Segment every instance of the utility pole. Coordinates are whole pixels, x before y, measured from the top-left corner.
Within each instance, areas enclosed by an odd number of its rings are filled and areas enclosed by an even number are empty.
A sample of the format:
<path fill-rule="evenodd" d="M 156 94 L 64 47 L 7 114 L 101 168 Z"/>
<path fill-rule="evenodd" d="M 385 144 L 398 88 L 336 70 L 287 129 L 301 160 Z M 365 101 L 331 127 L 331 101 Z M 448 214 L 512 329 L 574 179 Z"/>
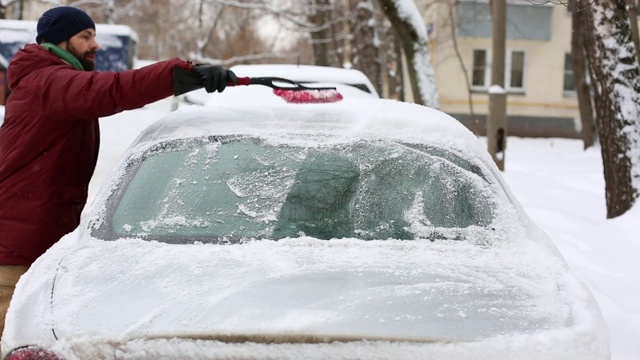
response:
<path fill-rule="evenodd" d="M 492 61 L 491 84 L 489 91 L 489 106 L 487 126 L 488 150 L 499 169 L 503 171 L 504 169 L 507 129 L 506 108 L 505 74 L 506 20 L 506 0 L 491 0 L 492 22 Z"/>

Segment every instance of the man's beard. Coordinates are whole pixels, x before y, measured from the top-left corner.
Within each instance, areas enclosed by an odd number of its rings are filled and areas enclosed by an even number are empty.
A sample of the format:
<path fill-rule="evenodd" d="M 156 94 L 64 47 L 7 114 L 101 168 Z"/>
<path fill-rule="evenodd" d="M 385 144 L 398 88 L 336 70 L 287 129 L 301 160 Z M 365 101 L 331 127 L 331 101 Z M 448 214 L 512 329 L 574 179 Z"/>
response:
<path fill-rule="evenodd" d="M 68 51 L 75 57 L 79 60 L 85 71 L 91 71 L 95 70 L 95 63 L 87 58 L 87 55 L 95 55 L 96 51 L 83 53 L 82 55 L 74 46 L 69 43 Z"/>

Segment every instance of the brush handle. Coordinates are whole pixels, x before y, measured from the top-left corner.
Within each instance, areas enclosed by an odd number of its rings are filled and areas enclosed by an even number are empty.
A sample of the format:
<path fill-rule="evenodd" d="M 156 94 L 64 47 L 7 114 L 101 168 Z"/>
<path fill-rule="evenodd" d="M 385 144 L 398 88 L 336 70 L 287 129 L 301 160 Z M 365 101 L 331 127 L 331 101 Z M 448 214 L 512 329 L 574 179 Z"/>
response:
<path fill-rule="evenodd" d="M 227 86 L 254 85 L 261 85 L 270 87 L 276 90 L 289 90 L 293 91 L 308 90 L 336 90 L 336 87 L 307 87 L 297 82 L 288 79 L 276 77 L 239 77 L 237 83 L 227 82 Z M 283 86 L 275 84 L 277 83 L 283 84 Z"/>
<path fill-rule="evenodd" d="M 239 86 L 258 85 L 262 85 L 271 87 L 274 89 L 279 89 L 279 87 L 272 82 L 276 81 L 291 84 L 293 88 L 302 86 L 290 80 L 280 78 L 270 77 L 256 77 L 252 78 L 248 77 L 239 77 L 237 84 L 230 81 L 227 82 L 227 86 Z"/>
<path fill-rule="evenodd" d="M 237 83 L 233 83 L 232 81 L 228 81 L 227 84 L 227 86 L 245 86 L 250 85 L 250 78 L 248 77 L 238 77 L 237 80 L 238 80 Z"/>

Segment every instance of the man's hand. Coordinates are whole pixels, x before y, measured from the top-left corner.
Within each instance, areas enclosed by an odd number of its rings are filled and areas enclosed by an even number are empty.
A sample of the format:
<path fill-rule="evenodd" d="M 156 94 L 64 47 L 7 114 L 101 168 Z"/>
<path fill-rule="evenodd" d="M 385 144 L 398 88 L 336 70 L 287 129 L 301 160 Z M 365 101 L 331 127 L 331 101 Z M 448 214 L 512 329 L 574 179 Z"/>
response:
<path fill-rule="evenodd" d="M 197 74 L 201 76 L 203 81 L 205 90 L 209 93 L 216 92 L 214 91 L 223 92 L 229 81 L 237 85 L 238 78 L 232 71 L 216 65 L 195 65 L 192 70 Z"/>

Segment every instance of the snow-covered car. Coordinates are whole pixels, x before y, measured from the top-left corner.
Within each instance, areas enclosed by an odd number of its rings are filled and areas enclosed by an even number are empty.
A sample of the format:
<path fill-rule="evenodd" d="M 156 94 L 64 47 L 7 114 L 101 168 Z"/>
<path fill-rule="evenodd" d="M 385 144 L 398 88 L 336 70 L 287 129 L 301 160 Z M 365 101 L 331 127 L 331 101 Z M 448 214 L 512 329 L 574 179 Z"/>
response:
<path fill-rule="evenodd" d="M 326 83 L 331 83 L 345 85 L 357 89 L 379 99 L 379 95 L 369 78 L 362 72 L 356 69 L 339 68 L 326 66 L 304 65 L 282 64 L 249 64 L 247 65 L 236 65 L 230 68 L 235 73 L 242 76 L 255 77 L 259 77 L 272 76 L 286 78 L 303 84 Z"/>
<path fill-rule="evenodd" d="M 18 282 L 2 339 L 2 351 L 11 360 L 34 353 L 65 359 L 539 359 L 609 359 L 608 334 L 596 302 L 585 286 L 573 275 L 549 238 L 527 217 L 479 140 L 456 120 L 436 110 L 413 104 L 381 99 L 347 98 L 337 103 L 300 105 L 274 101 L 252 106 L 185 107 L 156 122 L 139 136 L 92 204 L 80 226 L 41 256 Z"/>
<path fill-rule="evenodd" d="M 309 65 L 277 64 L 252 64 L 250 65 L 237 65 L 230 68 L 239 77 L 275 77 L 287 79 L 309 87 L 333 87 L 346 97 L 352 98 L 356 97 L 375 98 L 381 98 L 369 78 L 362 72 L 356 69 L 351 69 Z M 227 87 L 221 97 L 216 94 L 209 94 L 202 89 L 188 93 L 183 96 L 185 101 L 192 104 L 201 105 L 226 101 L 229 97 L 238 97 L 242 99 L 249 105 L 252 101 L 253 97 L 248 97 L 243 86 L 237 87 Z M 270 88 L 258 85 L 252 85 L 252 91 L 263 93 L 273 92 Z"/>

